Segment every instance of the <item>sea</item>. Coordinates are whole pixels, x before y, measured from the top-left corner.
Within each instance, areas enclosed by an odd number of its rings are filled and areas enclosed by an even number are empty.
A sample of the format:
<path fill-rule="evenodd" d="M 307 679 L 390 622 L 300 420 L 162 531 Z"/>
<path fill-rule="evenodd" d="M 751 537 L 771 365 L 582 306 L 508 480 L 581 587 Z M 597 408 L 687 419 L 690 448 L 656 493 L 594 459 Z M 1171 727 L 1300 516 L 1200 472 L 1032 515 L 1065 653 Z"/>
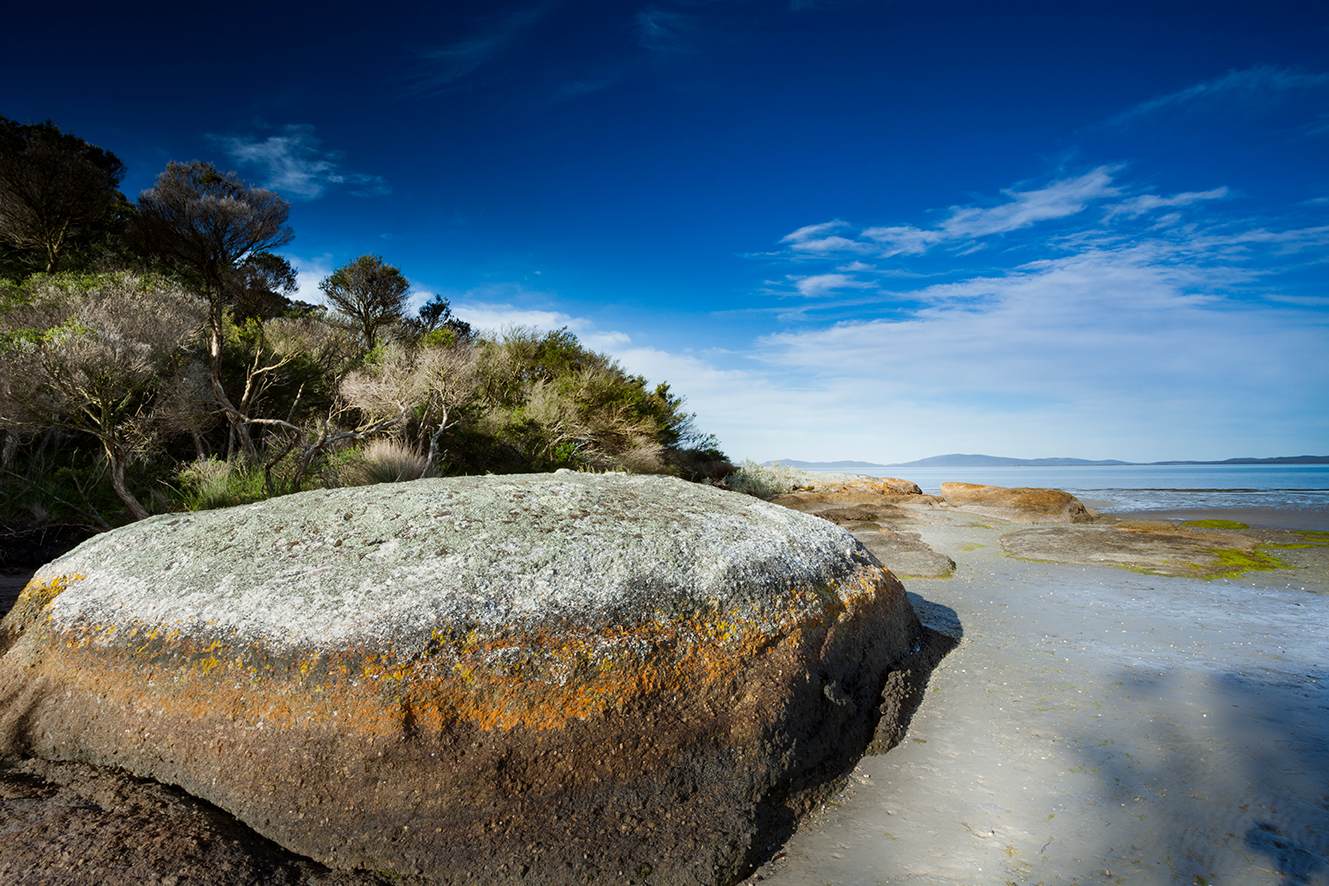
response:
<path fill-rule="evenodd" d="M 1030 465 L 983 467 L 943 467 L 852 469 L 854 473 L 905 478 L 918 484 L 926 492 L 938 495 L 942 482 L 965 482 L 1011 487 L 1061 488 L 1104 513 L 1139 516 L 1155 513 L 1227 511 L 1284 512 L 1295 517 L 1287 525 L 1329 530 L 1329 465 L 1080 465 L 1058 466 Z"/>

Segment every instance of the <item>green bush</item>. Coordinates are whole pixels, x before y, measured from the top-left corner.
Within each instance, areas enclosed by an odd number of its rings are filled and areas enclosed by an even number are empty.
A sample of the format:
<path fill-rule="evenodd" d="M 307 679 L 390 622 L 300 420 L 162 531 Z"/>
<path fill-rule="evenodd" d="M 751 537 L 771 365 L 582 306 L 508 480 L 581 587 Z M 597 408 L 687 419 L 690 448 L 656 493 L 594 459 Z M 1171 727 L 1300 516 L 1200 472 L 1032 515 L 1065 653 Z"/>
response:
<path fill-rule="evenodd" d="M 188 510 L 204 510 L 250 503 L 267 498 L 262 470 L 245 464 L 239 459 L 224 461 L 214 457 L 195 461 L 180 471 L 178 477 L 182 493 L 180 503 Z"/>

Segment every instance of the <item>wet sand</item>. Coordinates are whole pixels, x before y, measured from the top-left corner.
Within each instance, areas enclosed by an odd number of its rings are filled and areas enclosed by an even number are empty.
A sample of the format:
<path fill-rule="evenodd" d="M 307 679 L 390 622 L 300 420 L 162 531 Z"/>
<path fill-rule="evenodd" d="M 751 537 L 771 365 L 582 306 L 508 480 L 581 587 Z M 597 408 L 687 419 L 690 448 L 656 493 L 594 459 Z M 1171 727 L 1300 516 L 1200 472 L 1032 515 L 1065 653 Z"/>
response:
<path fill-rule="evenodd" d="M 1283 569 L 1212 581 L 1147 575 L 1107 566 L 1073 566 L 1015 560 L 1002 554 L 998 538 L 1015 528 L 958 517 L 913 527 L 928 543 L 957 561 L 954 577 L 905 581 L 920 613 L 933 627 L 963 635 L 961 644 L 932 676 L 927 696 L 902 745 L 883 756 L 865 758 L 836 802 L 808 821 L 784 848 L 784 854 L 751 879 L 778 886 L 913 884 L 1329 884 L 1329 573 L 1321 556 L 1305 569 Z"/>

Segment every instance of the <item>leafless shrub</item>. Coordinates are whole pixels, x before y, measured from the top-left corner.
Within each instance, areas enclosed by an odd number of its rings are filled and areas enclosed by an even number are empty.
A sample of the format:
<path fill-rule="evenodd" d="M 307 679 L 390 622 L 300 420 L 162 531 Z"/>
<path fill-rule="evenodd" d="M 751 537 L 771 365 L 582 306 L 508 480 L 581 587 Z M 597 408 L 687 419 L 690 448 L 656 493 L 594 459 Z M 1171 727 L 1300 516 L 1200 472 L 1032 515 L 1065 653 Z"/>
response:
<path fill-rule="evenodd" d="M 342 382 L 341 393 L 347 404 L 372 418 L 385 419 L 395 414 L 407 417 L 400 430 L 404 437 L 424 459 L 422 475 L 436 464 L 441 436 L 454 422 L 456 409 L 471 397 L 475 389 L 475 349 L 465 344 L 449 347 L 410 347 L 396 343 L 383 347 L 380 360 L 350 374 Z"/>
<path fill-rule="evenodd" d="M 201 328 L 207 308 L 199 299 L 160 279 L 117 273 L 82 277 L 57 276 L 36 278 L 29 286 L 28 299 L 11 307 L 0 320 L 0 331 L 6 333 L 0 345 L 0 423 L 21 428 L 57 427 L 91 435 L 101 443 L 107 458 L 112 486 L 136 520 L 148 514 L 126 486 L 125 467 L 149 445 L 155 423 L 152 413 L 169 378 L 174 360 Z"/>

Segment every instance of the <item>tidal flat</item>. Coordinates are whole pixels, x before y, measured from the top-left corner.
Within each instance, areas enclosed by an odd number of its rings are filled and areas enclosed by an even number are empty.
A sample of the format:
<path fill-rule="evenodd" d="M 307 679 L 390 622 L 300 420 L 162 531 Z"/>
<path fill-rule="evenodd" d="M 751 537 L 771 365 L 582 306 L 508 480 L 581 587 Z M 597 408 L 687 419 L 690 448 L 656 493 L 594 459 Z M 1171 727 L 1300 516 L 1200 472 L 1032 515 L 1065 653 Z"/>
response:
<path fill-rule="evenodd" d="M 844 790 L 747 881 L 783 886 L 876 886 L 880 884 L 1329 884 L 1329 553 L 1318 533 L 1302 533 L 1310 546 L 1269 550 L 1288 566 L 1209 579 L 1151 574 L 1110 566 L 1022 561 L 1004 553 L 1000 538 L 1019 527 L 952 514 L 909 527 L 958 565 L 950 579 L 905 579 L 911 598 L 924 621 L 961 639 L 934 674 L 904 742 L 886 755 L 862 758 Z"/>

